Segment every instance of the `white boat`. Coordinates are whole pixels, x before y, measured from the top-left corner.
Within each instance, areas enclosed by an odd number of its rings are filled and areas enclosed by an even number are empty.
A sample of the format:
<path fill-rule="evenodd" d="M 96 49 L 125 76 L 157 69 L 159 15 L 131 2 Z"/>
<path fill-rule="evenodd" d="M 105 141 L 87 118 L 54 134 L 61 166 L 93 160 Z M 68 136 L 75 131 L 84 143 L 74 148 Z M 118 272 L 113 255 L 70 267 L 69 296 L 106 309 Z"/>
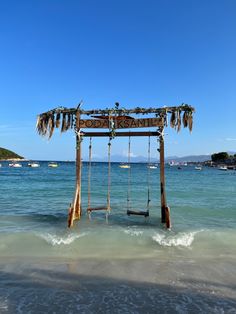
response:
<path fill-rule="evenodd" d="M 200 171 L 201 169 L 202 171 L 202 167 L 200 166 L 196 166 L 195 169 L 196 170 Z"/>
<path fill-rule="evenodd" d="M 22 164 L 18 163 L 10 163 L 9 166 L 10 167 L 18 168 L 22 167 Z"/>
<path fill-rule="evenodd" d="M 58 164 L 54 162 L 50 162 L 48 165 L 48 167 L 50 167 L 54 168 L 58 167 Z"/>
<path fill-rule="evenodd" d="M 221 166 L 217 169 L 224 171 L 227 171 L 228 170 L 227 166 Z"/>
<path fill-rule="evenodd" d="M 121 168 L 129 169 L 130 167 L 130 165 L 126 164 L 122 164 L 118 166 Z"/>
<path fill-rule="evenodd" d="M 2 164 L 0 164 L 0 167 L 2 167 Z"/>
<path fill-rule="evenodd" d="M 148 168 L 151 169 L 157 169 L 157 166 L 153 165 L 149 165 Z"/>
<path fill-rule="evenodd" d="M 35 162 L 31 162 L 33 163 L 28 163 L 28 166 L 34 168 L 40 167 L 40 164 Z"/>

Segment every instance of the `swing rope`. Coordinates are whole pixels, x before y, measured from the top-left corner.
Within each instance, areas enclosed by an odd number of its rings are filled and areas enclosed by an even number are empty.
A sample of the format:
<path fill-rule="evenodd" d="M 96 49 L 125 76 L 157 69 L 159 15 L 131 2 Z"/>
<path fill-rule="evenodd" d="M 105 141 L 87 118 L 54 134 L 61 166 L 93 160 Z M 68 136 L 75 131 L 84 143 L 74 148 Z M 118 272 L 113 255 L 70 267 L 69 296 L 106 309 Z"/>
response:
<path fill-rule="evenodd" d="M 150 195 L 150 189 L 151 191 L 150 182 L 150 166 L 151 158 L 150 143 L 150 136 L 149 134 L 148 147 L 148 170 L 147 179 L 148 191 L 147 206 L 147 212 L 149 212 L 150 202 L 151 202 Z"/>
<path fill-rule="evenodd" d="M 110 206 L 110 198 L 111 182 L 111 137 L 109 138 L 108 147 L 108 182 L 107 199 L 107 209 L 108 213 L 109 213 L 111 209 Z"/>
<path fill-rule="evenodd" d="M 130 200 L 130 196 L 131 178 L 131 167 L 130 167 L 129 167 L 128 180 L 127 199 L 127 215 L 138 215 L 146 217 L 149 217 L 149 213 L 150 197 L 150 156 L 150 136 L 149 134 L 148 149 L 148 173 L 147 177 L 148 189 L 148 193 L 147 206 L 146 211 L 136 211 L 131 209 Z M 128 162 L 129 166 L 130 166 L 131 145 L 131 143 L 130 134 L 129 136 L 128 157 Z"/>
<path fill-rule="evenodd" d="M 106 206 L 94 207 L 92 209 L 91 204 L 91 178 L 92 158 L 92 137 L 90 137 L 89 148 L 89 156 L 88 175 L 88 205 L 87 210 L 89 217 L 90 220 L 91 218 L 91 213 L 94 209 L 95 211 L 100 210 L 106 210 L 106 221 L 109 213 L 111 209 L 110 202 L 111 179 L 111 138 L 109 138 L 108 147 L 108 175 L 107 194 L 107 204 Z"/>
<path fill-rule="evenodd" d="M 91 172 L 92 162 L 91 164 L 92 158 L 92 139 L 90 136 L 89 149 L 89 160 L 88 177 L 88 209 L 90 209 L 91 201 Z"/>
<path fill-rule="evenodd" d="M 130 193 L 131 177 L 131 170 L 130 163 L 131 147 L 131 138 L 129 134 L 128 152 L 128 166 L 129 164 L 128 173 L 128 182 L 127 197 L 127 211 L 131 210 L 130 209 Z"/>

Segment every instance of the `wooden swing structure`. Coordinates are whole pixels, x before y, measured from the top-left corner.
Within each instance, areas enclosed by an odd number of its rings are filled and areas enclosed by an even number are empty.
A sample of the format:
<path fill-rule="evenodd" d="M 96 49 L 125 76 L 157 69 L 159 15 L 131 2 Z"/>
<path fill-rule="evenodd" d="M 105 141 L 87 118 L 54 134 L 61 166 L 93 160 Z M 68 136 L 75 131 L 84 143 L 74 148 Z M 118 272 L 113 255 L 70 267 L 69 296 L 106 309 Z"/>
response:
<path fill-rule="evenodd" d="M 111 177 L 110 179 L 111 169 L 111 140 L 117 137 L 129 137 L 129 164 L 130 162 L 130 137 L 149 137 L 148 156 L 148 164 L 150 164 L 150 137 L 155 137 L 159 140 L 160 166 L 160 181 L 161 203 L 161 222 L 166 224 L 166 228 L 170 228 L 170 211 L 167 205 L 165 186 L 164 135 L 164 130 L 169 124 L 179 132 L 182 125 L 189 128 L 190 132 L 192 131 L 194 107 L 184 104 L 172 107 L 152 108 L 143 108 L 137 107 L 133 109 L 120 108 L 117 102 L 114 108 L 104 109 L 82 110 L 80 104 L 75 108 L 71 108 L 59 107 L 38 115 L 36 127 L 39 134 L 50 139 L 53 134 L 55 128 L 61 128 L 61 133 L 73 128 L 76 135 L 76 185 L 74 198 L 69 208 L 68 219 L 68 227 L 72 227 L 75 220 L 79 220 L 82 214 L 81 199 L 81 183 L 82 161 L 81 157 L 82 141 L 84 137 L 90 137 L 89 154 L 89 161 L 88 198 L 88 204 L 87 211 L 90 216 L 92 211 L 103 210 L 107 213 L 111 211 L 110 195 Z M 106 137 L 109 139 L 108 146 L 108 180 L 107 203 L 105 206 L 97 207 L 92 207 L 90 197 L 90 188 L 92 145 L 92 137 Z M 148 190 L 147 211 L 134 211 L 129 206 L 130 199 L 128 186 L 127 205 L 127 215 L 140 215 L 145 217 L 149 217 L 150 190 L 148 182 Z M 131 131 L 130 129 L 139 129 L 144 127 L 145 131 Z M 107 129 L 107 132 L 98 132 L 97 129 Z M 84 129 L 95 129 L 91 133 Z M 128 131 L 118 131 L 122 129 L 129 129 Z M 84 119 L 86 115 L 90 119 Z M 146 131 L 146 130 L 152 128 L 152 130 Z"/>

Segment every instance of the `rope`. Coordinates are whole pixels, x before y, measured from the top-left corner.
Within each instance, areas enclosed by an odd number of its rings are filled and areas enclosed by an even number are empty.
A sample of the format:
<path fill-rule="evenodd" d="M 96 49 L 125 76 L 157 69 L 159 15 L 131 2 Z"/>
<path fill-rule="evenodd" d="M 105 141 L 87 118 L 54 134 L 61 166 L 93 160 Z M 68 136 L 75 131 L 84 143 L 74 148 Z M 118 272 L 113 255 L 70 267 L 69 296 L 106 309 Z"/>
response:
<path fill-rule="evenodd" d="M 148 185 L 148 192 L 147 207 L 147 211 L 149 211 L 150 199 L 150 188 L 151 190 L 150 185 L 150 163 L 151 159 L 150 144 L 150 136 L 149 134 L 148 147 L 148 172 L 147 179 L 148 183 L 147 181 Z"/>
<path fill-rule="evenodd" d="M 128 152 L 128 163 L 129 167 L 128 172 L 128 182 L 127 197 L 127 210 L 130 210 L 130 193 L 131 177 L 131 171 L 130 162 L 131 146 L 131 138 L 129 134 Z"/>
<path fill-rule="evenodd" d="M 91 164 L 92 158 L 92 139 L 90 136 L 89 151 L 89 160 L 88 175 L 88 209 L 90 208 L 91 202 L 91 170 L 92 162 Z"/>
<path fill-rule="evenodd" d="M 107 211 L 110 212 L 110 197 L 111 181 L 111 138 L 109 138 L 108 147 L 108 183 L 107 200 Z"/>

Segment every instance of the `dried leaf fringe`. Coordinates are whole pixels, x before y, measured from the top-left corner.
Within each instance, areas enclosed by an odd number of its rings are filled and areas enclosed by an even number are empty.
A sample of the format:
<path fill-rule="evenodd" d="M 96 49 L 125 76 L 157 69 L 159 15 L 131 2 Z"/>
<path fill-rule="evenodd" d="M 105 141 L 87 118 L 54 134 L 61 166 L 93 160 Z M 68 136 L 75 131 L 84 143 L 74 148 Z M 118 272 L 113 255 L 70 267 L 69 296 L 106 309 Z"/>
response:
<path fill-rule="evenodd" d="M 174 110 L 171 114 L 170 125 L 173 129 L 174 128 L 176 124 L 176 113 Z"/>
<path fill-rule="evenodd" d="M 56 116 L 56 128 L 59 128 L 60 124 L 60 113 L 57 113 Z"/>

